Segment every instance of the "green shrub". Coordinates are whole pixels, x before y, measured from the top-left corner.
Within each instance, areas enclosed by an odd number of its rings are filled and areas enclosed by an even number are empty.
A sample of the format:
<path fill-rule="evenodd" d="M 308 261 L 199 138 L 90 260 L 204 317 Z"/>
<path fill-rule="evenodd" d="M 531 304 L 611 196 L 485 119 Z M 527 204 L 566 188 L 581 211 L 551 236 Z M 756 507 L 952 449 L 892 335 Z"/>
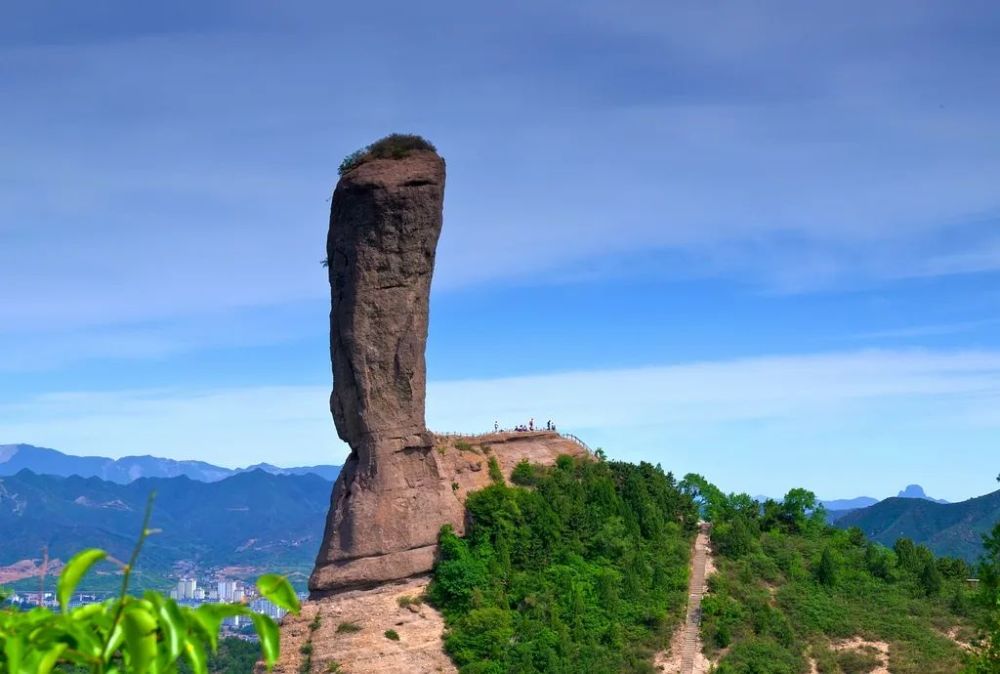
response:
<path fill-rule="evenodd" d="M 58 613 L 42 606 L 28 611 L 0 610 L 0 673 L 70 671 L 106 674 L 119 671 L 134 674 L 179 672 L 183 657 L 194 674 L 206 674 L 209 654 L 217 651 L 219 630 L 224 619 L 237 616 L 251 619 L 261 642 L 261 654 L 268 668 L 272 667 L 279 655 L 279 630 L 273 620 L 239 604 L 203 604 L 196 608 L 182 606 L 156 592 L 146 591 L 141 598 L 128 594 L 131 575 L 146 538 L 153 533 L 148 527 L 154 498 L 150 496 L 138 541 L 128 562 L 123 568 L 121 590 L 118 596 L 102 603 L 70 608 L 70 600 L 81 580 L 97 564 L 109 557 L 102 549 L 88 549 L 75 554 L 62 570 L 57 585 Z M 277 605 L 296 614 L 299 610 L 298 600 L 290 584 L 283 577 L 269 574 L 260 577 L 257 582 L 258 591 Z"/>
<path fill-rule="evenodd" d="M 535 482 L 535 468 L 527 459 L 523 459 L 514 468 L 511 475 L 511 482 L 516 485 L 525 486 L 532 486 Z"/>
<path fill-rule="evenodd" d="M 825 547 L 822 552 L 816 571 L 816 577 L 818 582 L 823 585 L 830 587 L 836 584 L 838 571 L 838 564 L 830 547 Z"/>
<path fill-rule="evenodd" d="M 384 631 L 384 635 L 387 639 L 395 641 L 399 641 L 400 637 L 398 633 L 392 629 Z"/>
<path fill-rule="evenodd" d="M 348 155 L 343 160 L 338 170 L 340 175 L 344 174 L 366 162 L 377 159 L 401 159 L 416 151 L 429 151 L 436 152 L 434 145 L 418 135 L 393 133 L 367 146 Z"/>
<path fill-rule="evenodd" d="M 873 670 L 881 664 L 882 660 L 877 651 L 871 647 L 865 647 L 861 649 L 849 649 L 838 652 L 836 657 L 837 663 L 841 670 L 845 674 L 867 674 Z"/>
<path fill-rule="evenodd" d="M 403 595 L 405 596 L 401 596 L 397 599 L 397 603 L 400 608 L 405 608 L 412 605 L 418 606 L 423 604 L 423 597 L 419 596 Z"/>
<path fill-rule="evenodd" d="M 720 664 L 716 671 L 720 674 L 796 674 L 804 669 L 804 663 L 801 656 L 790 652 L 772 640 L 752 638 L 734 645 L 728 655 Z"/>
<path fill-rule="evenodd" d="M 346 633 L 344 634 L 356 633 L 362 630 L 362 628 L 357 622 L 351 621 L 349 622 L 341 622 L 338 626 L 336 630 L 337 633 Z"/>

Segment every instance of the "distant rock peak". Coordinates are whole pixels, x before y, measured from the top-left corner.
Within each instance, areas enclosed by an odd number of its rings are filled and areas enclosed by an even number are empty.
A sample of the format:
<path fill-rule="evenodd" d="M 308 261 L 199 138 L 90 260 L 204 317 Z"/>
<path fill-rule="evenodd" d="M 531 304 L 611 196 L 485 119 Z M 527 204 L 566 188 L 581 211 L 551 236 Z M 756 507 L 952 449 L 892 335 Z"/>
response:
<path fill-rule="evenodd" d="M 921 485 L 911 484 L 897 494 L 898 497 L 905 498 L 927 498 L 927 497 Z"/>
<path fill-rule="evenodd" d="M 922 499 L 939 503 L 949 503 L 946 500 L 933 498 L 927 495 L 923 487 L 917 484 L 909 484 L 897 494 L 897 498 L 903 498 Z"/>

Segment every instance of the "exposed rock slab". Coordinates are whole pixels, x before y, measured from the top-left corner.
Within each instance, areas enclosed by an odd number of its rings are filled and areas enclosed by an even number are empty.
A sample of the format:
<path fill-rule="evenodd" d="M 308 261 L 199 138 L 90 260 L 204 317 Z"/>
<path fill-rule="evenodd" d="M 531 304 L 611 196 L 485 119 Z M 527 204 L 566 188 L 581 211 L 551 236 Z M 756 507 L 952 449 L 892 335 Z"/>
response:
<path fill-rule="evenodd" d="M 443 650 L 444 622 L 439 613 L 427 604 L 414 608 L 399 607 L 398 599 L 403 596 L 415 597 L 423 593 L 429 581 L 427 576 L 419 576 L 400 581 L 377 583 L 374 578 L 396 570 L 377 566 L 385 558 L 373 558 L 362 568 L 372 579 L 370 588 L 328 593 L 305 602 L 301 616 L 286 616 L 281 627 L 281 657 L 275 672 L 300 672 L 305 659 L 300 649 L 308 641 L 312 644 L 311 672 L 326 672 L 330 662 L 340 663 L 342 671 L 357 674 L 400 672 L 416 674 L 457 671 Z M 507 479 L 520 461 L 525 460 L 537 465 L 553 465 L 560 455 L 582 456 L 587 452 L 580 445 L 553 432 L 504 433 L 473 437 L 434 436 L 432 455 L 449 497 L 454 504 L 453 519 L 434 519 L 436 527 L 449 522 L 461 534 L 465 529 L 464 504 L 468 494 L 489 485 L 489 458 L 495 457 Z M 409 554 L 425 556 L 405 560 L 410 566 L 432 568 L 436 544 L 387 557 L 398 560 Z M 336 632 L 337 627 L 344 622 L 357 622 L 363 629 L 355 633 Z M 383 632 L 388 629 L 396 629 L 401 639 L 397 642 L 386 639 Z M 315 631 L 309 628 L 318 614 L 320 621 Z"/>
<path fill-rule="evenodd" d="M 299 616 L 286 616 L 282 625 L 280 660 L 273 671 L 283 673 L 343 671 L 352 674 L 455 673 L 457 669 L 443 650 L 444 621 L 440 613 L 427 604 L 400 606 L 400 598 L 414 598 L 422 595 L 430 581 L 425 577 L 386 585 L 369 591 L 350 591 L 331 597 L 306 602 Z M 398 641 L 387 638 L 384 632 L 391 629 L 399 635 Z M 309 668 L 305 670 L 306 655 L 301 651 L 308 642 Z M 337 631 L 341 625 L 353 625 L 357 631 Z M 331 669 L 334 662 L 341 667 Z"/>

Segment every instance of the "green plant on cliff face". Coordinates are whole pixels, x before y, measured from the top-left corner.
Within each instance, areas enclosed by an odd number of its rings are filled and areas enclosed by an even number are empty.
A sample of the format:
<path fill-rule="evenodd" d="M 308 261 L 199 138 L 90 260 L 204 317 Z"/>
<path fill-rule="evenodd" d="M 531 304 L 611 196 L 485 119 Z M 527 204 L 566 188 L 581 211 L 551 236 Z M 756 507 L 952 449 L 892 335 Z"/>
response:
<path fill-rule="evenodd" d="M 490 457 L 488 463 L 488 473 L 492 483 L 494 484 L 501 485 L 505 484 L 503 472 L 496 457 Z"/>
<path fill-rule="evenodd" d="M 338 625 L 336 632 L 339 633 L 349 634 L 358 632 L 362 630 L 362 627 L 356 622 L 351 621 L 349 622 L 343 622 Z"/>
<path fill-rule="evenodd" d="M 518 486 L 531 486 L 535 483 L 536 477 L 536 471 L 534 465 L 530 463 L 527 459 L 522 459 L 515 467 L 511 474 L 511 481 Z"/>
<path fill-rule="evenodd" d="M 497 483 L 470 494 L 466 504 L 470 522 L 463 539 L 446 526 L 440 534 L 440 556 L 427 599 L 442 610 L 447 623 L 446 648 L 463 674 L 512 672 L 569 674 L 579 672 L 604 673 L 649 672 L 653 651 L 668 640 L 672 625 L 678 621 L 685 605 L 690 544 L 697 517 L 694 501 L 679 490 L 672 476 L 649 464 L 636 465 L 561 457 L 556 466 L 536 471 L 532 490 Z"/>
<path fill-rule="evenodd" d="M 429 151 L 436 152 L 435 146 L 419 135 L 394 133 L 346 156 L 338 169 L 341 176 L 364 163 L 376 159 L 400 159 L 404 158 L 414 151 Z"/>
<path fill-rule="evenodd" d="M 145 540 L 156 531 L 149 529 L 153 498 L 151 494 L 139 538 L 128 563 L 123 566 L 120 595 L 103 603 L 71 607 L 72 597 L 81 580 L 94 565 L 109 557 L 105 551 L 97 549 L 83 550 L 72 557 L 61 572 L 57 585 L 58 613 L 42 606 L 25 612 L 14 609 L 0 610 L 0 674 L 47 674 L 53 671 L 88 672 L 92 674 L 169 674 L 178 672 L 183 658 L 194 674 L 207 674 L 209 654 L 217 651 L 222 620 L 236 616 L 250 618 L 260 638 L 262 657 L 270 670 L 279 654 L 279 632 L 276 623 L 267 616 L 254 613 L 246 606 L 234 604 L 203 604 L 196 609 L 181 606 L 156 592 L 146 591 L 141 598 L 128 595 L 129 582 Z M 299 602 L 290 584 L 282 576 L 266 575 L 258 579 L 257 586 L 262 595 L 286 610 L 298 612 Z"/>

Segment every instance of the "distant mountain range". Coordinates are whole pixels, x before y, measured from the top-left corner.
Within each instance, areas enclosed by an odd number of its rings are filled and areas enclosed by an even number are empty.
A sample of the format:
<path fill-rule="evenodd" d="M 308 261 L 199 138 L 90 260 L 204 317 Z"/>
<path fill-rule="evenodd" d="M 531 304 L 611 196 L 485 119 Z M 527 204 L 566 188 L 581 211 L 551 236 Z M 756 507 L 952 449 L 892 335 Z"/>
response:
<path fill-rule="evenodd" d="M 879 502 L 879 499 L 866 496 L 862 496 L 850 499 L 839 499 L 820 501 L 828 511 L 836 511 L 851 510 L 868 507 Z M 911 484 L 897 494 L 897 498 L 907 498 L 928 500 L 939 503 L 948 503 L 948 501 L 940 499 L 935 499 L 927 495 L 924 490 L 920 485 Z"/>
<path fill-rule="evenodd" d="M 880 502 L 877 498 L 865 496 L 848 499 L 839 499 L 820 501 L 827 511 L 827 522 L 834 523 L 846 515 L 857 510 L 869 507 Z M 940 499 L 935 499 L 927 495 L 920 485 L 911 484 L 899 492 L 896 498 L 928 500 L 934 502 L 944 504 L 948 501 Z"/>
<path fill-rule="evenodd" d="M 842 516 L 845 512 L 868 507 L 879 502 L 879 499 L 867 496 L 860 496 L 855 498 L 845 499 L 821 500 L 819 501 L 829 513 L 835 513 L 832 520 Z M 930 500 L 939 503 L 949 503 L 946 501 L 929 497 L 920 485 L 911 484 L 897 494 L 897 498 L 910 498 Z M 758 495 L 753 498 L 762 503 L 770 498 L 763 495 Z"/>
<path fill-rule="evenodd" d="M 982 553 L 982 534 L 988 532 L 1000 519 L 1000 490 L 989 494 L 957 503 L 948 503 L 925 498 L 901 497 L 889 498 L 868 507 L 848 512 L 834 522 L 835 526 L 842 528 L 859 527 L 869 538 L 890 547 L 901 536 L 927 546 L 938 555 L 961 557 L 973 563 Z M 908 488 L 905 492 L 914 493 Z"/>
<path fill-rule="evenodd" d="M 128 456 L 117 459 L 93 456 L 72 456 L 56 450 L 24 444 L 0 445 L 0 476 L 14 475 L 25 469 L 38 474 L 61 476 L 95 477 L 119 484 L 127 484 L 140 478 L 167 478 L 183 476 L 202 482 L 215 482 L 243 472 L 258 470 L 277 475 L 302 475 L 311 473 L 330 481 L 335 480 L 340 471 L 340 466 L 330 465 L 284 468 L 263 463 L 245 468 L 231 469 L 213 465 L 202 461 L 186 460 L 181 461 L 150 456 Z"/>
<path fill-rule="evenodd" d="M 879 500 L 872 497 L 862 496 L 849 499 L 838 499 L 823 501 L 820 503 L 829 511 L 842 511 L 853 510 L 867 507 L 879 502 Z"/>
<path fill-rule="evenodd" d="M 151 526 L 160 531 L 148 539 L 138 567 L 144 573 L 145 585 L 162 586 L 170 576 L 196 571 L 203 577 L 209 571 L 229 568 L 229 576 L 249 577 L 267 570 L 293 574 L 300 582 L 312 566 L 320 543 L 333 484 L 315 474 L 277 475 L 257 469 L 210 482 L 191 479 L 185 475 L 168 478 L 141 478 L 122 484 L 93 477 L 39 475 L 26 469 L 0 480 L 0 582 L 11 581 L 20 577 L 10 565 L 31 566 L 23 560 L 40 560 L 45 548 L 50 558 L 65 561 L 75 552 L 85 547 L 100 547 L 119 560 L 127 559 L 137 536 L 148 494 L 156 492 Z M 107 573 L 104 579 L 112 585 L 115 574 Z"/>

